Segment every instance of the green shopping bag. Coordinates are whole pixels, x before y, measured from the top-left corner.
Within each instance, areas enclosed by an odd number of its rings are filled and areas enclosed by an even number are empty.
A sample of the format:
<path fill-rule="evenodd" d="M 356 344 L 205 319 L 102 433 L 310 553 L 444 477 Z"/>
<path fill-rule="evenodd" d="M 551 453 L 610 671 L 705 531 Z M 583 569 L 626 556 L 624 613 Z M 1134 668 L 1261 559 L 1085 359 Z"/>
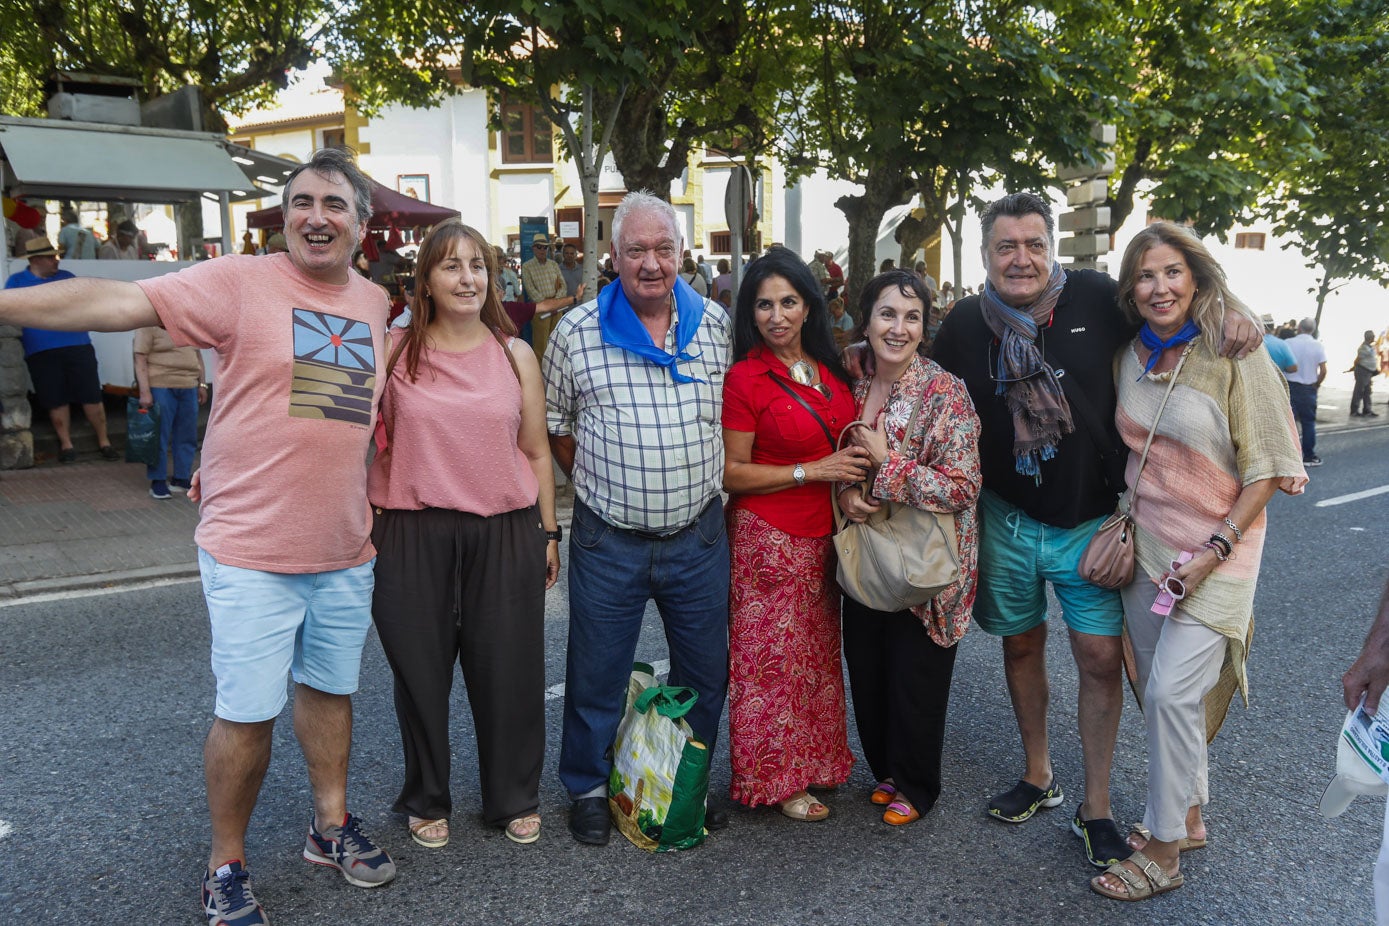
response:
<path fill-rule="evenodd" d="M 699 697 L 693 688 L 658 686 L 652 666 L 635 662 L 629 682 L 626 712 L 617 732 L 614 747 L 614 762 L 609 783 L 609 808 L 616 827 L 636 846 L 651 852 L 689 849 L 703 843 L 710 754 L 683 718 Z"/>
<path fill-rule="evenodd" d="M 158 405 L 152 405 L 146 408 L 140 406 L 137 398 L 131 396 L 127 403 L 127 428 L 125 452 L 125 461 L 132 463 L 143 463 L 148 466 L 154 466 L 158 462 L 160 447 L 160 409 Z"/>

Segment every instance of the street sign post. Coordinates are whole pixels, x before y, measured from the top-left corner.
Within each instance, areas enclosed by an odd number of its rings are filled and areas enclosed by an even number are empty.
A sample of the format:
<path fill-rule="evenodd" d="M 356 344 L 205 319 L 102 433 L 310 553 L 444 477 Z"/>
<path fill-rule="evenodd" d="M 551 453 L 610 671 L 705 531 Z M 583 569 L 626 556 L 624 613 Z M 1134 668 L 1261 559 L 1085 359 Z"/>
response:
<path fill-rule="evenodd" d="M 757 220 L 757 214 L 753 204 L 753 177 L 745 165 L 736 165 L 731 172 L 725 194 L 725 214 L 730 236 L 732 290 L 736 294 L 741 280 L 742 258 L 744 248 L 743 243 L 748 230 Z"/>

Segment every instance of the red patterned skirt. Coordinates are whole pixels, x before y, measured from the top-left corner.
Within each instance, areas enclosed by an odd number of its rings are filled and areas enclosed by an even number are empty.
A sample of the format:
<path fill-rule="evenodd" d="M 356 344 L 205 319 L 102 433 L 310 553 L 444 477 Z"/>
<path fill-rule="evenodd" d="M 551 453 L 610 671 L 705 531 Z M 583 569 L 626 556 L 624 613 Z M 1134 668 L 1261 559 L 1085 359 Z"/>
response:
<path fill-rule="evenodd" d="M 845 694 L 841 664 L 840 593 L 833 577 L 834 559 L 832 539 L 789 536 L 741 507 L 733 507 L 728 515 L 731 553 L 729 720 L 732 772 L 731 797 L 749 806 L 774 804 L 812 784 L 835 785 L 845 782 L 855 761 L 847 746 Z"/>

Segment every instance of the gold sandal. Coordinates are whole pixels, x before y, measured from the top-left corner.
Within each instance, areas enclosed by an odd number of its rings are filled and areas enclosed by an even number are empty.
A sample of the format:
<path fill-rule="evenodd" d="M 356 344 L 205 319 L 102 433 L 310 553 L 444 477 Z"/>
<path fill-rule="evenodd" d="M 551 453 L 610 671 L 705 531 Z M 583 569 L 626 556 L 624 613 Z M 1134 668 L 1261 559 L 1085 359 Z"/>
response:
<path fill-rule="evenodd" d="M 447 818 L 429 819 L 410 817 L 408 826 L 411 838 L 419 845 L 426 848 L 440 848 L 446 846 L 449 841 L 449 822 Z"/>
<path fill-rule="evenodd" d="M 505 826 L 505 834 L 508 839 L 519 844 L 531 844 L 539 840 L 541 828 L 541 819 L 539 814 L 532 813 L 527 815 L 513 819 Z"/>
<path fill-rule="evenodd" d="M 794 820 L 813 822 L 823 820 L 829 816 L 829 807 L 803 791 L 780 802 L 778 806 L 782 814 Z"/>

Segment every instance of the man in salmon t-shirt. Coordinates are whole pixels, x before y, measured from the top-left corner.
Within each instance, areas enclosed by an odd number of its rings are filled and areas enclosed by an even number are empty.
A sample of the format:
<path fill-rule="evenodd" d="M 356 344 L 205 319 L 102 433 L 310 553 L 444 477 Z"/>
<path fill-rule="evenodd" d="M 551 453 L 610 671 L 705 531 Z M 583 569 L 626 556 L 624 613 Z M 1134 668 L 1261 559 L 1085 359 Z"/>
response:
<path fill-rule="evenodd" d="M 294 727 L 308 766 L 314 806 L 303 856 L 307 861 L 338 869 L 354 886 L 375 887 L 395 877 L 395 865 L 346 810 L 346 779 L 352 723 L 351 693 L 356 690 L 362 649 L 370 622 L 374 556 L 365 486 L 365 451 L 379 396 L 377 372 L 388 308 L 379 288 L 349 269 L 371 212 L 369 183 L 346 151 L 323 148 L 290 176 L 283 191 L 288 253 L 260 257 L 232 255 L 139 283 L 83 278 L 0 294 L 0 322 L 65 330 L 125 330 L 160 324 L 177 344 L 216 349 L 219 357 L 218 389 L 201 458 L 201 519 L 196 538 L 212 640 L 212 665 L 217 684 L 216 716 L 203 751 L 213 842 L 202 886 L 205 913 L 213 926 L 258 926 L 267 920 L 251 892 L 245 864 L 245 832 L 269 763 L 273 722 L 287 701 L 286 674 L 295 681 Z"/>

